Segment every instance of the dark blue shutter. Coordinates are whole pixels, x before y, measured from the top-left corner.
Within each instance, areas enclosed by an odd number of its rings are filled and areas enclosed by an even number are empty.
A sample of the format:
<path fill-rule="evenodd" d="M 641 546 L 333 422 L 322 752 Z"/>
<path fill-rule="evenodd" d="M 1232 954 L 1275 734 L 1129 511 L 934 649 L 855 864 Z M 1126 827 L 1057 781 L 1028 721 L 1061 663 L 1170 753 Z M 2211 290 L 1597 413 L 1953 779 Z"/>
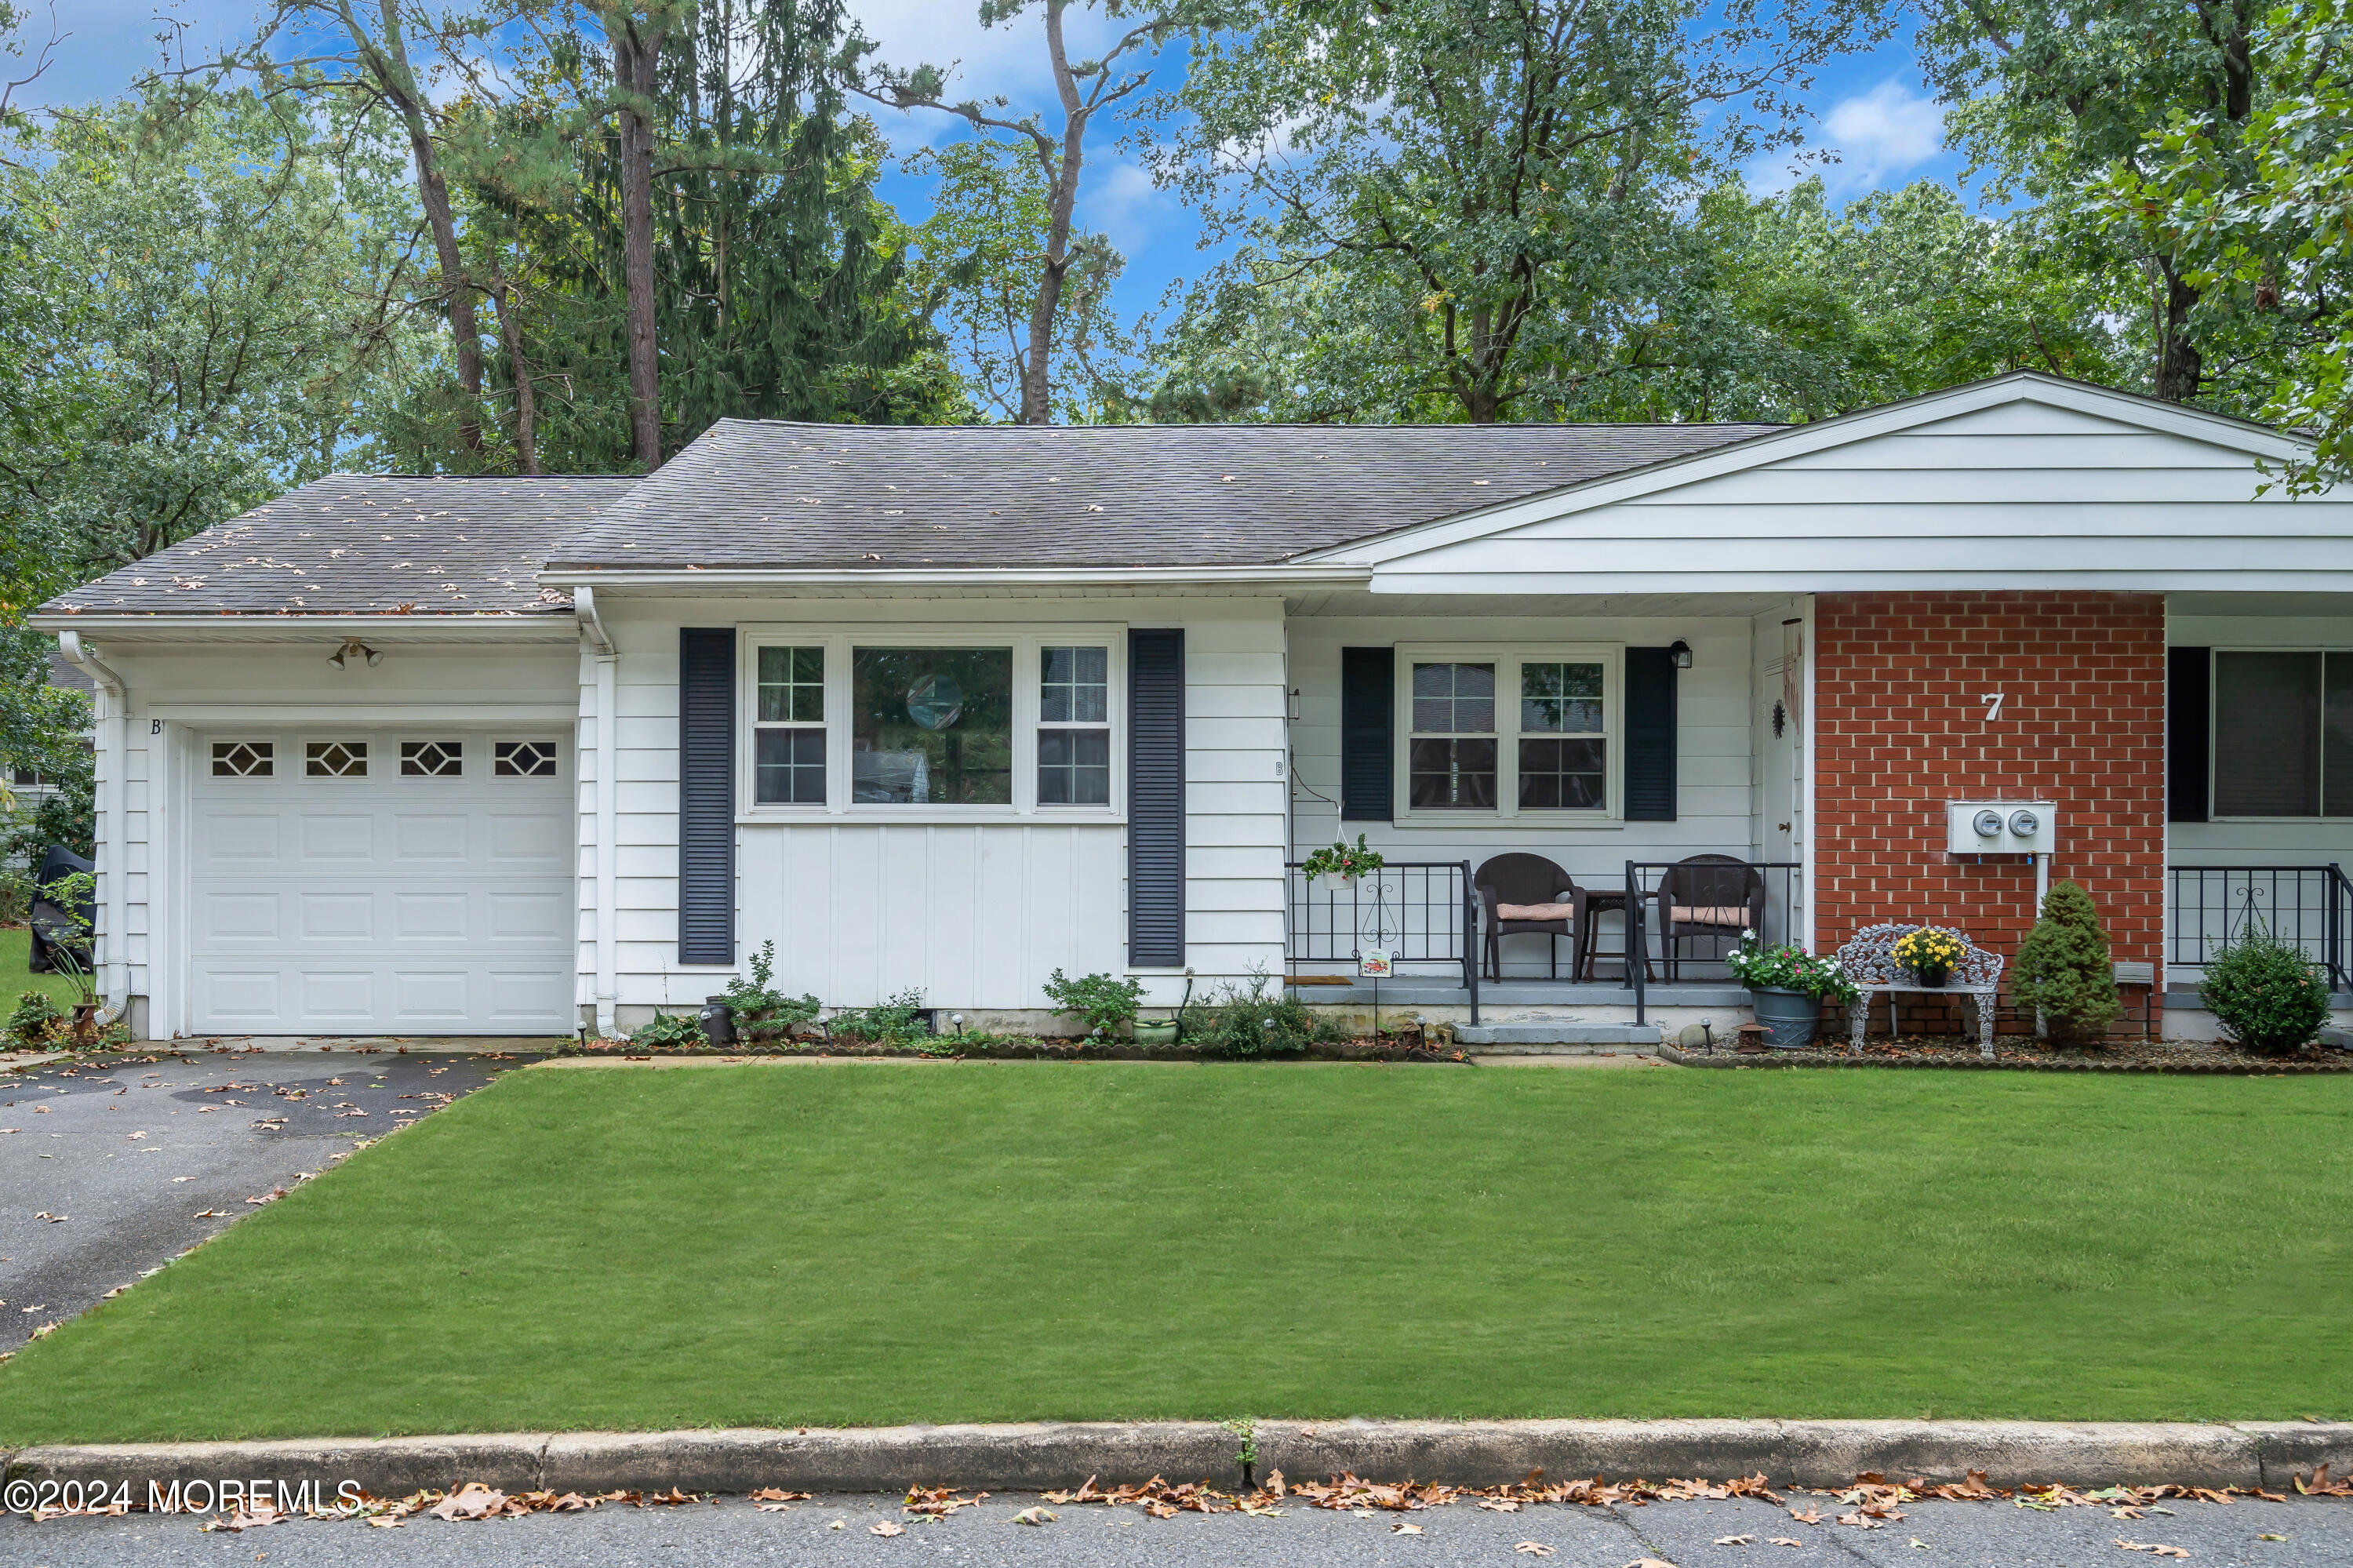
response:
<path fill-rule="evenodd" d="M 2168 821 L 2202 822 L 2210 817 L 2209 781 L 2211 715 L 2211 649 L 2204 647 L 2175 647 L 2168 649 L 2168 737 L 2167 793 Z"/>
<path fill-rule="evenodd" d="M 1342 652 L 1341 724 L 1341 820 L 1387 821 L 1393 818 L 1394 699 L 1393 695 L 1395 660 L 1392 648 L 1343 648 Z"/>
<path fill-rule="evenodd" d="M 1184 633 L 1181 630 L 1130 630 L 1128 645 L 1130 759 L 1129 779 L 1129 963 L 1141 967 L 1179 967 L 1185 963 L 1186 800 L 1185 674 Z"/>
<path fill-rule="evenodd" d="M 680 816 L 679 959 L 683 964 L 732 965 L 736 961 L 734 930 L 735 633 L 733 629 L 681 628 L 680 648 Z"/>
<path fill-rule="evenodd" d="M 1676 820 L 1676 672 L 1669 648 L 1629 648 L 1624 652 L 1624 741 L 1625 820 L 1644 821 Z"/>

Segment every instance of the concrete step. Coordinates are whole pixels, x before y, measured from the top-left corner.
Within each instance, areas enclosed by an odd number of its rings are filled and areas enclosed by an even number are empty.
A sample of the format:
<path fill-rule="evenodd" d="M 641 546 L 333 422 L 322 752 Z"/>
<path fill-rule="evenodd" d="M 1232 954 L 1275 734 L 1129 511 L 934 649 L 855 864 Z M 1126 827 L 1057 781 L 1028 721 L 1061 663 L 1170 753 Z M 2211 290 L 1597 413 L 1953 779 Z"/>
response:
<path fill-rule="evenodd" d="M 1533 1020 L 1500 1024 L 1456 1027 L 1454 1033 L 1459 1044 L 1489 1052 L 1512 1052 L 1544 1049 L 1645 1046 L 1656 1049 L 1662 1038 L 1657 1024 Z"/>

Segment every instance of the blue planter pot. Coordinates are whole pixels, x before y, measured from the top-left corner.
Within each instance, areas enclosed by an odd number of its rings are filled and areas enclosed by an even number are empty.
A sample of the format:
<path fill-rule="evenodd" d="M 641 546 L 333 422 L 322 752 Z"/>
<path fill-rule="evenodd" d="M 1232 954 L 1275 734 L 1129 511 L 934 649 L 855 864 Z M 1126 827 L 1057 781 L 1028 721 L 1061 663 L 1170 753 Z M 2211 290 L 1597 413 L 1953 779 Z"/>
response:
<path fill-rule="evenodd" d="M 1778 989 L 1751 988 L 1750 996 L 1756 1022 L 1767 1030 L 1763 1043 L 1774 1049 L 1793 1050 L 1805 1048 L 1814 1042 L 1820 1022 L 1820 1006 L 1819 999 L 1808 992 Z"/>

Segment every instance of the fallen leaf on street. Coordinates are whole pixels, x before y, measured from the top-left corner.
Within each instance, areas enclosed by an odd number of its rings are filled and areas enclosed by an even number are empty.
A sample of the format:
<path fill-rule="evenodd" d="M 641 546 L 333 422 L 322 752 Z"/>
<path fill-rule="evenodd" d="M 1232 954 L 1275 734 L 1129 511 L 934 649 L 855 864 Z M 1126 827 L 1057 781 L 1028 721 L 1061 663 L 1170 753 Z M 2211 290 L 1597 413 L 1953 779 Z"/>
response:
<path fill-rule="evenodd" d="M 2257 1540 L 2271 1542 L 2284 1542 L 2287 1539 L 2284 1534 L 2274 1533 L 2263 1533 L 2258 1536 Z"/>
<path fill-rule="evenodd" d="M 1675 1565 L 1655 1558 L 1644 1557 L 1625 1564 L 1622 1568 L 1675 1568 Z"/>
<path fill-rule="evenodd" d="M 846 1528 L 846 1521 L 841 1520 L 835 1520 L 828 1524 L 828 1528 L 833 1530 L 841 1530 Z"/>
<path fill-rule="evenodd" d="M 1480 1499 L 1475 1505 L 1477 1509 L 1493 1511 L 1517 1511 L 1522 1505 L 1517 1501 L 1506 1499 Z"/>
<path fill-rule="evenodd" d="M 988 1494 L 981 1491 L 969 1499 L 960 1496 L 951 1488 L 925 1489 L 912 1486 L 902 1501 L 902 1510 L 907 1512 L 935 1517 L 947 1517 L 961 1509 L 979 1506 Z"/>
<path fill-rule="evenodd" d="M 1745 1545 L 1754 1543 L 1756 1537 L 1752 1534 L 1746 1533 L 1715 1538 L 1714 1544 L 1722 1545 Z"/>
<path fill-rule="evenodd" d="M 1883 1527 L 1880 1520 L 1869 1517 L 1864 1512 L 1856 1511 L 1837 1516 L 1836 1522 L 1840 1525 L 1866 1530 L 1876 1530 Z"/>
<path fill-rule="evenodd" d="M 773 1488 L 766 1488 L 755 1490 L 748 1494 L 749 1500 L 758 1503 L 786 1503 L 801 1500 L 810 1500 L 812 1494 L 803 1491 L 797 1492 Z"/>
<path fill-rule="evenodd" d="M 1525 1541 L 1515 1544 L 1514 1549 L 1515 1552 L 1540 1556 L 1552 1554 L 1555 1549 L 1547 1544 Z"/>
<path fill-rule="evenodd" d="M 1803 1512 L 1794 1507 L 1788 1510 L 1789 1516 L 1797 1522 L 1809 1525 L 1819 1525 L 1821 1521 L 1821 1514 L 1810 1505 Z"/>
<path fill-rule="evenodd" d="M 2133 1542 L 2119 1538 L 2114 1540 L 2114 1545 L 2127 1551 L 2150 1553 L 2166 1558 L 2187 1559 L 2190 1554 L 2184 1549 L 2166 1544 Z"/>
<path fill-rule="evenodd" d="M 254 1512 L 248 1513 L 241 1510 L 235 1511 L 228 1518 L 212 1520 L 199 1528 L 204 1532 L 218 1531 L 239 1532 L 248 1529 L 287 1522 L 291 1519 L 290 1514 L 279 1511 L 269 1504 L 258 1504 Z"/>
<path fill-rule="evenodd" d="M 1806 1544 L 1803 1541 L 1794 1538 L 1776 1537 L 1769 1539 L 1769 1543 L 1778 1546 L 1802 1548 Z"/>
<path fill-rule="evenodd" d="M 1392 1525 L 1392 1533 L 1403 1535 L 1419 1535 L 1424 1533 L 1423 1527 L 1417 1524 L 1403 1522 L 1397 1522 Z"/>
<path fill-rule="evenodd" d="M 1057 1520 L 1059 1516 L 1052 1511 L 1041 1507 L 1033 1506 L 1020 1510 L 1014 1515 L 1011 1523 L 1037 1527 Z"/>
<path fill-rule="evenodd" d="M 172 1179 L 173 1182 L 179 1183 L 194 1181 L 195 1177 L 190 1176 L 176 1177 Z"/>
<path fill-rule="evenodd" d="M 39 1212 L 35 1214 L 34 1218 L 54 1224 L 66 1223 L 70 1217 L 67 1215 L 54 1214 L 46 1212 Z"/>
<path fill-rule="evenodd" d="M 191 1216 L 198 1219 L 209 1217 L 226 1217 L 225 1212 L 208 1208 Z"/>
<path fill-rule="evenodd" d="M 126 1135 L 129 1140 L 141 1140 L 145 1139 L 147 1135 L 145 1131 L 142 1130 Z"/>
<path fill-rule="evenodd" d="M 1928 1544 L 1916 1537 L 1911 1537 L 1907 1542 L 1909 1548 L 1921 1550 L 1930 1550 Z"/>
<path fill-rule="evenodd" d="M 893 1537 L 905 1533 L 905 1527 L 892 1520 L 882 1520 L 870 1527 L 870 1533 L 881 1537 Z"/>

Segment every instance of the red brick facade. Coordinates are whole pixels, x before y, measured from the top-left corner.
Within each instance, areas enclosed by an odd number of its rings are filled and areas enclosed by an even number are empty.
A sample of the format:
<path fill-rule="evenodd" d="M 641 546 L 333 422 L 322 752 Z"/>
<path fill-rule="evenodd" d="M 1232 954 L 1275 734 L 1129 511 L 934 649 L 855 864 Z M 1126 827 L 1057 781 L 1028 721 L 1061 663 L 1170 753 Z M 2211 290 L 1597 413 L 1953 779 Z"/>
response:
<path fill-rule="evenodd" d="M 1884 920 L 1947 924 L 2008 957 L 2033 921 L 2033 868 L 2025 859 L 1957 860 L 1946 853 L 1947 800 L 2040 798 L 2057 803 L 2059 834 L 2052 877 L 2077 880 L 2094 897 L 2119 960 L 2160 960 L 2165 873 L 2165 609 L 2161 595 L 2025 592 L 1823 594 L 1816 608 L 1816 939 L 1828 951 L 1864 926 Z M 1988 722 L 1986 694 L 2004 694 L 1999 718 Z"/>

